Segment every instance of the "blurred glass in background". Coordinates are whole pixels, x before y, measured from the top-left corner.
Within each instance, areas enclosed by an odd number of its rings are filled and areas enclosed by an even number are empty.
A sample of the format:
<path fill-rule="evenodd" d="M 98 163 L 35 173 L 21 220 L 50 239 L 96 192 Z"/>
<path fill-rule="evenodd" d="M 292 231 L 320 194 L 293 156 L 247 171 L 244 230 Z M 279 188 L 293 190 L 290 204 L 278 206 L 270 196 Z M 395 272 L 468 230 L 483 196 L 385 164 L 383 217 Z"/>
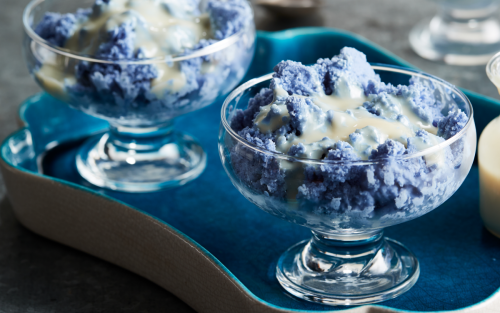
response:
<path fill-rule="evenodd" d="M 414 51 L 422 57 L 430 60 L 439 61 L 455 65 L 477 65 L 486 64 L 491 57 L 500 50 L 500 24 L 497 15 L 499 0 L 434 0 L 440 7 L 438 13 L 433 17 L 422 21 L 413 28 L 409 36 L 410 43 Z"/>
<path fill-rule="evenodd" d="M 278 16 L 283 17 L 292 17 L 308 15 L 316 13 L 324 4 L 324 0 L 253 0 L 254 4 L 261 6 L 265 8 L 272 13 Z"/>

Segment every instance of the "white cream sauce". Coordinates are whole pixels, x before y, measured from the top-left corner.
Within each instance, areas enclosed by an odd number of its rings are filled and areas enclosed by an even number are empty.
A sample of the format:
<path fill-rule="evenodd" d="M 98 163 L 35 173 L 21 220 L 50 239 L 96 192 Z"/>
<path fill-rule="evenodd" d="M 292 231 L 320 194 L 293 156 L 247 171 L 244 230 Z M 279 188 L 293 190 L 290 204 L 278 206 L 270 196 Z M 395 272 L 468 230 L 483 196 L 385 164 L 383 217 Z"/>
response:
<path fill-rule="evenodd" d="M 388 119 L 395 120 L 398 118 L 398 115 L 402 115 L 405 117 L 403 119 L 405 124 L 409 127 L 413 128 L 413 130 L 423 129 L 432 134 L 437 134 L 437 128 L 432 125 L 432 121 L 426 121 L 419 117 L 412 109 L 409 101 L 401 97 L 396 96 L 392 95 L 384 96 L 384 100 L 391 104 L 389 108 L 385 108 L 384 105 L 377 105 L 377 109 L 380 111 L 380 116 L 384 117 Z"/>
<path fill-rule="evenodd" d="M 255 118 L 254 123 L 259 129 L 263 133 L 269 133 L 273 132 L 281 127 L 286 124 L 289 117 L 289 113 L 285 104 L 277 104 L 273 103 L 266 106 L 261 107 L 258 116 Z M 270 113 L 271 109 L 273 111 Z"/>
<path fill-rule="evenodd" d="M 429 134 L 427 140 L 425 140 L 421 137 L 416 137 L 412 138 L 412 143 L 414 144 L 418 151 L 422 151 L 429 148 L 439 144 L 445 141 L 444 138 L 431 134 Z M 442 149 L 436 152 L 424 155 L 424 159 L 426 162 L 427 166 L 437 165 L 438 167 L 443 165 L 446 160 L 446 155 Z"/>
<path fill-rule="evenodd" d="M 47 92 L 55 97 L 64 101 L 68 100 L 67 98 L 67 94 L 65 91 L 65 86 L 74 85 L 76 82 L 74 75 L 70 75 L 66 73 L 62 70 L 64 67 L 59 66 L 51 64 L 44 64 L 38 71 L 34 73 L 36 79 L 44 88 Z"/>
<path fill-rule="evenodd" d="M 360 158 L 366 160 L 370 156 L 371 152 L 388 139 L 397 141 L 407 146 L 407 138 L 414 137 L 417 130 L 424 129 L 431 134 L 427 143 L 420 139 L 414 141 L 419 152 L 441 142 L 443 139 L 432 134 L 437 134 L 437 128 L 414 113 L 408 102 L 401 97 L 391 96 L 388 100 L 393 104 L 390 111 L 381 110 L 381 116 L 373 115 L 363 107 L 363 103 L 369 100 L 364 94 L 360 87 L 355 88 L 347 86 L 350 88 L 337 88 L 337 92 L 333 95 L 317 94 L 310 97 L 292 95 L 299 98 L 310 98 L 314 105 L 318 106 L 322 112 L 327 114 L 328 118 L 317 116 L 307 116 L 304 129 L 300 135 L 288 134 L 276 136 L 276 150 L 286 154 L 292 146 L 301 143 L 306 146 L 306 153 L 303 157 L 319 159 L 323 154 L 324 148 L 314 145 L 326 138 L 333 142 L 340 141 L 345 141 L 351 144 Z M 274 91 L 275 95 L 273 103 L 262 107 L 255 118 L 254 123 L 262 133 L 272 133 L 287 123 L 290 117 L 286 105 L 278 97 L 289 96 L 285 90 L 278 88 Z M 437 153 L 426 157 L 426 161 L 430 165 L 444 162 L 444 154 Z M 352 143 L 349 135 L 356 132 L 360 134 L 361 138 Z"/>

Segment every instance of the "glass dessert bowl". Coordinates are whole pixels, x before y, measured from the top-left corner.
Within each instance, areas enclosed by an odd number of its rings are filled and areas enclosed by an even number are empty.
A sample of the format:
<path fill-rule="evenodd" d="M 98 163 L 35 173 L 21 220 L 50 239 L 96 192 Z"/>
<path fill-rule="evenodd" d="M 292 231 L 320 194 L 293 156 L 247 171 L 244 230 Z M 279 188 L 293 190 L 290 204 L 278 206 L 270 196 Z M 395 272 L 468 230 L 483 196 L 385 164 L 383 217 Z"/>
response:
<path fill-rule="evenodd" d="M 82 177 L 97 186 L 128 192 L 154 191 L 166 187 L 183 185 L 199 176 L 206 166 L 206 153 L 192 136 L 174 131 L 174 118 L 210 105 L 225 96 L 242 80 L 254 55 L 255 29 L 251 8 L 245 0 L 176 1 L 98 0 L 71 2 L 60 0 L 33 0 L 24 10 L 23 21 L 25 30 L 24 53 L 30 71 L 38 84 L 48 93 L 73 108 L 110 122 L 110 131 L 91 138 L 81 147 L 76 160 L 77 168 Z"/>
<path fill-rule="evenodd" d="M 448 133 L 452 137 L 413 153 L 396 152 L 394 141 L 383 143 L 366 159 L 346 157 L 355 149 L 340 149 L 346 142 L 328 143 L 327 139 L 320 140 L 302 151 L 313 157 L 308 158 L 292 149 L 287 153 L 277 152 L 281 140 L 270 141 L 268 137 L 257 138 L 250 127 L 241 127 L 246 123 L 243 112 L 254 109 L 255 122 L 263 123 L 260 114 L 274 109 L 255 109 L 277 101 L 283 92 L 274 90 L 274 95 L 265 90 L 276 73 L 248 81 L 230 94 L 223 105 L 219 138 L 219 152 L 223 166 L 235 187 L 251 202 L 266 212 L 289 222 L 312 229 L 312 238 L 296 244 L 283 253 L 277 264 L 276 275 L 281 286 L 294 296 L 310 301 L 331 305 L 353 305 L 379 302 L 396 297 L 410 289 L 417 281 L 420 270 L 418 260 L 403 244 L 383 236 L 383 228 L 412 220 L 435 209 L 453 195 L 463 182 L 473 163 L 476 145 L 476 134 L 471 103 L 461 91 L 441 79 L 417 71 L 384 65 L 371 65 L 375 72 L 387 82 L 395 84 L 407 84 L 409 80 L 429 87 L 445 115 L 459 108 L 467 117 L 462 130 Z M 279 122 L 276 116 L 268 115 L 266 127 Z M 295 109 L 287 103 L 291 119 Z M 446 119 L 449 126 L 457 116 Z M 313 147 L 321 147 L 319 155 Z M 292 98 L 290 91 L 284 97 Z"/>

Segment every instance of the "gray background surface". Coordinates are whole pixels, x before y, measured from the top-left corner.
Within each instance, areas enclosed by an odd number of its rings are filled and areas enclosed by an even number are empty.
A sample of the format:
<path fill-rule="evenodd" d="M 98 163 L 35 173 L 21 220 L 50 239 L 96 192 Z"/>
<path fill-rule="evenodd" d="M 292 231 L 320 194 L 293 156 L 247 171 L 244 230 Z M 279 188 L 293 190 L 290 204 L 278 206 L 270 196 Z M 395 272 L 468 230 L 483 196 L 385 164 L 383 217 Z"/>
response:
<path fill-rule="evenodd" d="M 34 234 L 21 226 L 14 217 L 0 176 L 0 312 L 68 312 L 194 312 L 189 307 L 173 295 L 141 277 L 103 261 L 75 250 L 50 241 Z M 327 7 L 318 14 L 299 20 L 288 20 L 278 19 L 259 8 L 255 9 L 257 28 L 265 30 L 277 30 L 301 26 L 325 26 L 345 29 L 366 37 L 427 72 L 440 77 L 454 84 L 491 97 L 498 97 L 497 91 L 487 78 L 483 66 L 471 67 L 458 67 L 427 61 L 417 56 L 410 48 L 407 37 L 410 30 L 418 21 L 435 13 L 437 7 L 430 1 L 390 0 L 328 0 Z M 21 53 L 21 44 L 23 33 L 21 18 L 22 10 L 29 0 L 0 0 L 0 141 L 17 128 L 16 116 L 19 103 L 40 90 L 29 75 Z"/>

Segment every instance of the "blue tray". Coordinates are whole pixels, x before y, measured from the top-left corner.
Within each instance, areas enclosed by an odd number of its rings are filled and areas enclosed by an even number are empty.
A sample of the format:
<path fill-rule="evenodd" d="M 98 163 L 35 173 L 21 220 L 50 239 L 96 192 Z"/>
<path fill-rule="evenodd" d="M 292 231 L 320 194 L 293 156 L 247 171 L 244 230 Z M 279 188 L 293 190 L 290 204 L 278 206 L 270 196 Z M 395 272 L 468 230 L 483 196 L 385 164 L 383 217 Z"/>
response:
<path fill-rule="evenodd" d="M 229 277 L 248 299 L 271 311 L 334 311 L 346 308 L 325 306 L 298 300 L 286 294 L 280 287 L 274 276 L 274 268 L 279 255 L 292 245 L 311 236 L 308 230 L 282 221 L 263 212 L 251 204 L 234 188 L 223 170 L 217 151 L 217 141 L 221 102 L 177 119 L 178 129 L 189 132 L 200 141 L 208 155 L 208 167 L 197 180 L 182 187 L 148 194 L 130 194 L 98 189 L 85 182 L 77 173 L 74 162 L 76 150 L 81 142 L 91 135 L 106 130 L 107 123 L 70 109 L 46 94 L 39 94 L 27 100 L 21 108 L 20 116 L 29 131 L 21 130 L 6 140 L 1 147 L 2 169 L 16 213 L 29 228 L 36 228 L 23 213 L 21 196 L 16 193 L 16 175 L 33 175 L 34 188 L 43 182 L 54 182 L 76 190 L 78 194 L 97 196 L 130 207 L 177 231 L 209 259 L 222 269 L 221 274 Z M 403 243 L 418 257 L 421 265 L 421 275 L 415 286 L 408 292 L 394 300 L 387 301 L 375 307 L 415 311 L 434 311 L 463 309 L 477 304 L 500 300 L 500 240 L 484 230 L 478 211 L 478 170 L 475 164 L 460 190 L 440 208 L 420 218 L 386 230 L 386 235 Z M 246 79 L 269 73 L 274 65 L 283 59 L 292 59 L 311 64 L 321 57 L 332 57 L 344 46 L 354 47 L 366 53 L 369 61 L 412 67 L 408 63 L 361 37 L 338 30 L 319 28 L 303 28 L 274 33 L 259 32 L 256 56 Z M 489 121 L 500 114 L 500 102 L 465 90 L 474 107 L 478 135 Z M 192 301 L 175 288 L 168 288 L 197 309 L 211 311 Z M 222 296 L 217 311 L 240 312 L 225 306 Z M 39 231 L 43 235 L 65 243 L 64 239 Z M 99 253 L 75 244 L 75 247 L 99 256 Z"/>

